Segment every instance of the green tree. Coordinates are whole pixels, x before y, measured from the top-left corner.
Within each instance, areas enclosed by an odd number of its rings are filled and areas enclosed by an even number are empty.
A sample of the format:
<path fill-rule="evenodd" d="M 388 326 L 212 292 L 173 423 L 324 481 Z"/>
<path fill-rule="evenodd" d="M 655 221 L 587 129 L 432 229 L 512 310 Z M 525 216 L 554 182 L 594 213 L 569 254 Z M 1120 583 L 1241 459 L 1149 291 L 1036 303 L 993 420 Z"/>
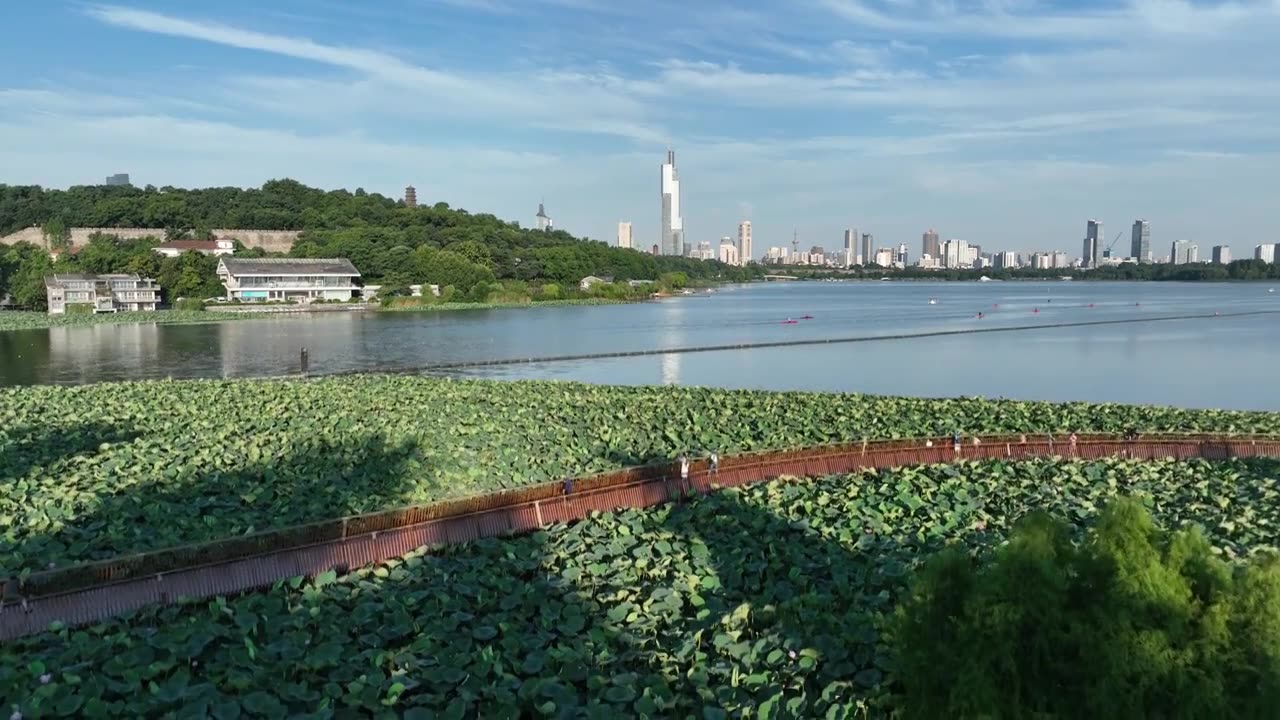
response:
<path fill-rule="evenodd" d="M 951 549 L 928 561 L 893 623 L 897 675 L 904 686 L 906 717 L 1071 718 L 1199 717 L 1272 718 L 1280 698 L 1280 561 L 1273 553 L 1253 557 L 1238 570 L 1221 561 L 1199 530 L 1166 533 L 1158 529 L 1139 501 L 1122 498 L 1111 503 L 1082 543 L 1075 544 L 1068 525 L 1040 513 L 1026 518 L 988 562 L 977 563 L 961 550 Z"/>
<path fill-rule="evenodd" d="M 71 244 L 71 230 L 60 217 L 54 217 L 43 224 L 41 228 L 42 235 L 46 245 L 51 250 L 67 250 Z"/>
<path fill-rule="evenodd" d="M 13 301 L 18 307 L 30 310 L 47 310 L 47 297 L 44 281 L 45 276 L 52 274 L 54 270 L 53 264 L 48 255 L 43 249 L 28 245 L 24 249 L 18 250 L 19 256 L 8 284 L 8 291 Z"/>

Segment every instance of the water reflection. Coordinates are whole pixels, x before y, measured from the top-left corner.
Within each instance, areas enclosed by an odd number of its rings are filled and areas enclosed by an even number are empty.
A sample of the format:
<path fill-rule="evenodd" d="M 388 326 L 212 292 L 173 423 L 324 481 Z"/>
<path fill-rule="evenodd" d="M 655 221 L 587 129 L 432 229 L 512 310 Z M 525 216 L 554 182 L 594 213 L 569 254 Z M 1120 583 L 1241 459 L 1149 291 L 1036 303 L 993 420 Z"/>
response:
<path fill-rule="evenodd" d="M 1280 408 L 1280 394 L 1271 369 L 1280 353 L 1280 316 L 1228 317 L 1227 313 L 1280 310 L 1280 297 L 1250 284 L 1094 283 L 808 283 L 749 286 L 701 297 L 685 297 L 638 305 L 540 308 L 442 313 L 333 313 L 181 326 L 130 324 L 0 333 L 0 385 L 91 382 L 122 379 L 267 376 L 296 373 L 301 348 L 308 347 L 312 373 L 404 369 L 439 363 L 660 349 L 679 347 L 1029 326 L 1223 311 L 1224 317 L 1171 322 L 1040 329 L 1033 331 L 711 353 L 493 367 L 459 372 L 471 377 L 571 379 L 616 384 L 669 384 L 931 395 L 986 395 L 1044 399 L 1072 399 L 1271 409 Z M 789 325 L 780 321 L 808 315 L 814 318 Z"/>

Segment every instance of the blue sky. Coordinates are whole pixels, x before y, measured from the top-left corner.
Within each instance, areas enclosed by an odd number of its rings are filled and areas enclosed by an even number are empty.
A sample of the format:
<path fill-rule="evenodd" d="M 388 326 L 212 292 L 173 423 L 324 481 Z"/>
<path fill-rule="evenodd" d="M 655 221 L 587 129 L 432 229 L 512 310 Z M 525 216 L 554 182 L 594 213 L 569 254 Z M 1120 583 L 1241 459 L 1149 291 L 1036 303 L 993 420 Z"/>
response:
<path fill-rule="evenodd" d="M 1103 219 L 1109 240 L 1140 216 L 1151 221 L 1157 257 L 1176 239 L 1233 246 L 1238 258 L 1259 242 L 1278 242 L 1275 201 L 1280 175 L 1280 0 L 1067 2 L 1032 0 L 693 0 L 384 0 L 374 3 L 321 0 L 90 3 L 53 0 L 7 0 L 0 12 L 0 182 L 70 186 L 128 171 L 136 184 L 257 186 L 271 177 L 293 177 L 309 184 L 400 194 L 405 184 L 416 185 L 419 198 L 529 223 L 542 197 L 559 227 L 612 243 L 617 220 L 632 220 L 638 243 L 658 241 L 658 167 L 669 143 L 678 152 L 688 241 L 715 240 L 751 218 L 758 252 L 799 232 L 802 244 L 837 247 L 846 226 L 874 233 L 880 245 L 907 241 L 914 258 L 926 228 L 995 249 L 1062 249 L 1078 255 L 1088 217 Z"/>

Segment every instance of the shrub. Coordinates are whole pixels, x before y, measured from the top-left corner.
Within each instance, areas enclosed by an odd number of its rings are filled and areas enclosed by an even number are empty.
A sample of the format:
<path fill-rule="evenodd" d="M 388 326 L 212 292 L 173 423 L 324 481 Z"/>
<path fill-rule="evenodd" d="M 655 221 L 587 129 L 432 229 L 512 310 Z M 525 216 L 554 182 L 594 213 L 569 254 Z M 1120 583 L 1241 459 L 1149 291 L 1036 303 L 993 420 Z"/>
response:
<path fill-rule="evenodd" d="M 947 550 L 927 562 L 894 620 L 893 629 L 907 717 L 982 717 L 995 718 L 1272 717 L 1280 700 L 1280 564 L 1273 554 L 1260 555 L 1236 570 L 1218 558 L 1200 530 L 1161 533 L 1139 501 L 1123 499 L 1112 502 L 1080 545 L 1073 543 L 1068 526 L 1041 513 L 1026 518 L 987 563 L 976 562 L 959 550 Z"/>
<path fill-rule="evenodd" d="M 69 315 L 79 315 L 94 314 L 94 306 L 90 303 L 69 303 L 65 305 L 65 313 Z"/>
<path fill-rule="evenodd" d="M 204 310 L 204 304 L 202 300 L 195 298 L 179 298 L 174 303 L 174 309 L 185 311 L 200 311 Z"/>

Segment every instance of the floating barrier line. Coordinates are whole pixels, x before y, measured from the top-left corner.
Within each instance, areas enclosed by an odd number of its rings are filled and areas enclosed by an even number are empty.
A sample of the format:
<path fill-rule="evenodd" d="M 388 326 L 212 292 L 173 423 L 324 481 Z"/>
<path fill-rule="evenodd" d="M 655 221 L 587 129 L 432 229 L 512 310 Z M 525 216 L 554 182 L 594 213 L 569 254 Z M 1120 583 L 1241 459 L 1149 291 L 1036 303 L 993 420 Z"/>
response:
<path fill-rule="evenodd" d="M 1203 314 L 1053 323 L 982 328 L 971 328 L 877 335 L 830 338 L 816 338 L 641 350 L 572 354 L 522 358 L 507 358 L 436 363 L 406 368 L 347 370 L 312 374 L 331 376 L 362 374 L 409 374 L 486 367 L 623 358 L 673 354 L 683 354 L 820 345 L 843 344 L 991 333 L 997 333 L 1098 326 L 1280 314 L 1280 310 L 1258 310 L 1220 314 Z"/>
<path fill-rule="evenodd" d="M 421 547 L 437 547 L 526 532 L 621 508 L 645 508 L 729 487 L 742 486 L 783 476 L 812 477 L 910 465 L 1060 456 L 1072 459 L 1129 458 L 1212 459 L 1280 457 L 1280 435 L 1154 434 L 1128 438 L 1112 434 L 1057 435 L 1027 433 L 970 437 L 866 441 L 722 457 L 715 468 L 705 458 L 692 461 L 687 481 L 681 478 L 678 466 L 666 463 L 489 493 L 477 496 L 333 519 L 32 573 L 29 577 L 4 580 L 0 608 L 0 641 L 46 631 L 55 621 L 69 627 L 86 625 L 151 606 L 252 591 L 295 576 L 312 576 L 332 570 L 340 573 L 407 554 Z"/>

